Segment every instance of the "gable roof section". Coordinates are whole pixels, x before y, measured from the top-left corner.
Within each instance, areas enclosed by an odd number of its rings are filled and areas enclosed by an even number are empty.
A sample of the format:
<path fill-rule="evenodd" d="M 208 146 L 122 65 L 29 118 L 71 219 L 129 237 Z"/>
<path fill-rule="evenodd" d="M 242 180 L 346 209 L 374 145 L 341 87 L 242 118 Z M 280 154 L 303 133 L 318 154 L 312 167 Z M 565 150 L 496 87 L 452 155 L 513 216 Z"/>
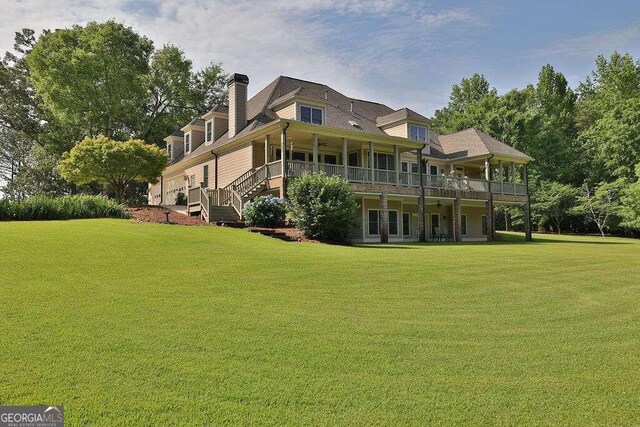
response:
<path fill-rule="evenodd" d="M 212 148 L 216 149 L 224 146 L 278 119 L 277 114 L 270 108 L 297 97 L 321 103 L 325 106 L 325 126 L 381 135 L 387 134 L 378 128 L 376 121 L 377 116 L 391 114 L 394 110 L 385 105 L 348 97 L 326 85 L 284 76 L 280 76 L 250 99 L 247 104 L 248 125 L 232 138 L 228 138 L 227 134 L 223 135 L 213 143 Z M 354 127 L 349 121 L 357 122 L 360 127 Z M 353 102 L 353 111 L 350 110 Z"/>
<path fill-rule="evenodd" d="M 448 135 L 437 135 L 437 142 L 440 144 L 435 149 L 441 149 L 442 153 L 449 159 L 468 158 L 486 155 L 501 155 L 509 157 L 520 158 L 528 161 L 533 160 L 533 158 L 506 144 L 474 128 L 471 128 Z"/>
<path fill-rule="evenodd" d="M 388 114 L 376 118 L 376 123 L 378 127 L 385 126 L 397 122 L 408 120 L 413 120 L 428 123 L 429 121 L 427 118 L 416 112 L 410 109 L 405 107 Z"/>

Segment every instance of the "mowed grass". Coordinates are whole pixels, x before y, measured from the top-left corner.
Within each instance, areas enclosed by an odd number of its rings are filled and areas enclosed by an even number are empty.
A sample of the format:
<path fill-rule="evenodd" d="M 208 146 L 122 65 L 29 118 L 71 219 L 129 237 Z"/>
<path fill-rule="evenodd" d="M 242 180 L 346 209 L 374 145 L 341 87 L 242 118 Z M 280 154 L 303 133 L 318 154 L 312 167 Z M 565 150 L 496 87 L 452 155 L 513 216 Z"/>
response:
<path fill-rule="evenodd" d="M 538 242 L 526 243 L 513 236 L 494 244 L 419 244 L 349 247 L 282 242 L 235 229 L 138 224 L 125 220 L 83 220 L 60 222 L 0 223 L 0 405 L 64 405 L 68 425 L 323 424 L 376 425 L 423 424 L 511 424 L 632 425 L 640 422 L 640 242 L 614 238 L 535 236 Z"/>

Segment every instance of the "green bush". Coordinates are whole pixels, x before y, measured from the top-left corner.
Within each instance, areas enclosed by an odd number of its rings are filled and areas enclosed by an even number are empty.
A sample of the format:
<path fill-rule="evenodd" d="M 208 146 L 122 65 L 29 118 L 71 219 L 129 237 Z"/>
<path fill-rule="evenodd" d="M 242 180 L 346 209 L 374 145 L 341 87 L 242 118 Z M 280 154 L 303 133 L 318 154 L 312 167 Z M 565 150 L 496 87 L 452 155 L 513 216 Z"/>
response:
<path fill-rule="evenodd" d="M 57 220 L 91 218 L 127 218 L 124 206 L 112 200 L 102 196 L 80 195 L 56 197 L 36 196 L 19 201 L 11 201 L 7 199 L 0 200 L 0 220 L 15 220 L 19 221 L 34 220 Z"/>
<path fill-rule="evenodd" d="M 306 174 L 292 181 L 288 189 L 289 211 L 291 219 L 304 235 L 311 238 L 326 240 L 342 243 L 348 242 L 352 231 L 357 222 L 357 205 L 353 191 L 348 182 L 339 177 L 331 177 L 321 174 Z"/>
<path fill-rule="evenodd" d="M 246 204 L 243 210 L 243 218 L 248 225 L 262 227 L 275 227 L 282 226 L 284 223 L 286 215 L 286 206 L 284 200 L 270 195 L 257 197 L 253 202 Z"/>
<path fill-rule="evenodd" d="M 181 206 L 187 205 L 188 200 L 187 199 L 186 195 L 182 192 L 179 192 L 176 194 L 175 205 L 183 205 Z"/>

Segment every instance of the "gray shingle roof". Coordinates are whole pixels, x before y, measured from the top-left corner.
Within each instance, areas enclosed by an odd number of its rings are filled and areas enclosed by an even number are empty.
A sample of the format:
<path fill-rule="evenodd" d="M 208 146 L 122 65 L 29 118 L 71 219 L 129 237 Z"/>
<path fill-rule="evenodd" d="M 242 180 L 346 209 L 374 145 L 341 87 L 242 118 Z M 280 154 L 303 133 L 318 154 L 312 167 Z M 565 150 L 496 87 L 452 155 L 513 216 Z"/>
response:
<path fill-rule="evenodd" d="M 531 157 L 508 145 L 474 128 L 472 128 L 447 135 L 437 135 L 437 140 L 442 153 L 449 159 L 467 158 L 493 154 L 524 159 L 525 160 L 533 160 Z"/>
<path fill-rule="evenodd" d="M 183 159 L 188 159 L 208 151 L 223 147 L 279 119 L 272 107 L 297 97 L 323 104 L 326 111 L 325 126 L 372 134 L 387 135 L 379 126 L 401 120 L 413 120 L 427 122 L 427 118 L 408 108 L 395 110 L 383 104 L 348 97 L 325 85 L 284 76 L 280 76 L 247 101 L 247 126 L 230 139 L 226 133 L 209 145 L 202 144 Z M 429 130 L 430 157 L 445 159 L 455 159 L 492 154 L 501 154 L 506 156 L 532 160 L 529 156 L 475 129 L 471 128 L 451 135 L 439 135 Z M 360 127 L 354 127 L 349 121 L 357 122 Z"/>
<path fill-rule="evenodd" d="M 420 114 L 410 109 L 405 107 L 388 114 L 376 118 L 376 122 L 377 126 L 381 127 L 392 123 L 404 120 L 413 120 L 417 121 L 428 122 L 428 119 Z"/>

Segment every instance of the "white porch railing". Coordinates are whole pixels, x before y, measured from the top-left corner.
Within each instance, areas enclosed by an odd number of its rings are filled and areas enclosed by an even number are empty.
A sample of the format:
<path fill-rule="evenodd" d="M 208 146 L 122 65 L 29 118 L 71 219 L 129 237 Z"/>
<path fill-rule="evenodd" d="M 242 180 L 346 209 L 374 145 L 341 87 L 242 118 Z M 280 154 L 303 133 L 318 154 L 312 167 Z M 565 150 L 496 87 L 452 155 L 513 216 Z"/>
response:
<path fill-rule="evenodd" d="M 491 182 L 480 179 L 445 175 L 423 175 L 422 178 L 424 187 L 429 188 L 481 192 L 485 193 L 491 191 L 496 194 L 515 195 L 527 195 L 526 185 L 507 182 L 491 181 Z M 419 187 L 420 177 L 419 173 L 403 172 L 396 174 L 396 170 L 373 169 L 373 183 L 380 184 L 388 184 L 413 187 Z M 347 166 L 347 180 L 351 182 L 366 183 L 372 183 L 371 176 L 371 169 L 367 168 Z M 287 161 L 287 168 L 288 176 L 295 177 L 301 176 L 305 173 L 313 173 L 314 169 L 313 163 L 300 161 Z M 331 176 L 344 176 L 344 165 L 322 164 L 318 163 L 317 170 Z"/>

